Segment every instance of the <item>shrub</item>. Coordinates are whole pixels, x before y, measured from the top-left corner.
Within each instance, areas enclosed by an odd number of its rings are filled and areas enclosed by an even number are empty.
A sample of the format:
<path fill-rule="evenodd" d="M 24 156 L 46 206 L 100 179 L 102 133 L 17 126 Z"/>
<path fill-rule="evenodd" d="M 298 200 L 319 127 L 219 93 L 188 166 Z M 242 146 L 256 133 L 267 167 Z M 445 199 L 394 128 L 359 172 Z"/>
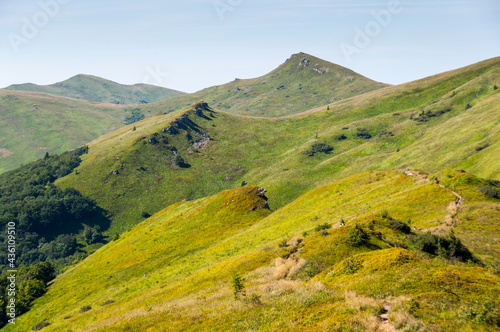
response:
<path fill-rule="evenodd" d="M 403 233 L 408 234 L 411 232 L 411 227 L 407 224 L 399 220 L 391 219 L 389 223 L 391 228 L 395 230 L 399 231 Z"/>
<path fill-rule="evenodd" d="M 479 146 L 475 148 L 475 151 L 478 152 L 483 150 L 487 148 L 488 146 L 489 148 L 489 144 L 486 144 Z"/>
<path fill-rule="evenodd" d="M 143 218 L 147 218 L 151 217 L 151 214 L 146 211 L 142 211 L 141 214 L 141 215 Z"/>
<path fill-rule="evenodd" d="M 111 304 L 115 302 L 114 300 L 108 300 L 106 301 L 102 304 L 103 306 Z"/>
<path fill-rule="evenodd" d="M 345 140 L 347 139 L 347 135 L 346 137 L 343 133 L 342 135 L 339 135 L 335 136 L 335 139 L 339 141 Z"/>
<path fill-rule="evenodd" d="M 333 151 L 333 147 L 325 143 L 314 143 L 309 150 L 303 153 L 308 156 L 313 156 L 317 153 L 323 153 L 327 154 Z"/>
<path fill-rule="evenodd" d="M 413 243 L 416 249 L 427 253 L 435 255 L 437 250 L 437 236 L 432 234 L 429 231 L 428 233 L 418 234 L 413 238 Z"/>
<path fill-rule="evenodd" d="M 89 305 L 84 305 L 86 306 L 81 307 L 78 312 L 81 313 L 83 313 L 91 310 L 93 308 Z"/>
<path fill-rule="evenodd" d="M 39 331 L 48 326 L 51 325 L 50 323 L 46 321 L 41 321 L 43 322 L 40 322 L 34 325 L 32 328 L 33 331 Z"/>
<path fill-rule="evenodd" d="M 500 199 L 500 190 L 492 186 L 482 186 L 484 187 L 479 187 L 479 191 L 484 195 L 491 198 Z"/>
<path fill-rule="evenodd" d="M 356 136 L 359 138 L 365 139 L 369 139 L 373 136 L 365 129 L 358 129 L 358 133 L 357 131 Z"/>
<path fill-rule="evenodd" d="M 28 274 L 29 278 L 33 279 L 37 279 L 41 281 L 46 285 L 52 280 L 56 277 L 54 265 L 50 262 L 42 262 L 34 265 L 29 268 Z"/>
<path fill-rule="evenodd" d="M 283 248 L 288 247 L 287 240 L 285 239 L 283 239 L 278 246 L 278 247 Z"/>
<path fill-rule="evenodd" d="M 326 230 L 331 228 L 331 224 L 327 223 L 322 223 L 324 224 L 320 224 L 315 227 L 315 231 L 318 232 L 323 231 L 321 230 Z"/>
<path fill-rule="evenodd" d="M 354 246 L 358 247 L 366 244 L 369 238 L 368 234 L 367 234 L 359 224 L 356 224 L 354 228 L 350 230 L 348 234 L 349 238 L 349 243 Z"/>
<path fill-rule="evenodd" d="M 407 309 L 410 314 L 414 315 L 416 311 L 420 306 L 418 302 L 414 299 L 411 299 L 409 303 L 408 304 Z"/>
<path fill-rule="evenodd" d="M 390 218 L 389 214 L 387 210 L 382 210 L 380 214 L 381 218 Z"/>
<path fill-rule="evenodd" d="M 236 300 L 239 299 L 240 294 L 244 296 L 245 294 L 245 287 L 243 283 L 245 279 L 238 273 L 233 271 L 231 279 L 231 283 L 233 290 L 234 299 Z"/>
<path fill-rule="evenodd" d="M 494 303 L 490 300 L 491 301 L 482 302 L 475 300 L 474 302 L 465 304 L 460 310 L 459 315 L 464 319 L 472 321 L 476 323 L 484 323 L 500 327 L 500 316 L 499 303 Z"/>
<path fill-rule="evenodd" d="M 465 110 L 467 110 L 473 107 L 468 103 L 467 105 L 466 103 Z"/>
<path fill-rule="evenodd" d="M 444 258 L 450 259 L 454 258 L 460 261 L 476 261 L 472 254 L 461 242 L 454 234 L 453 230 L 451 230 L 448 236 L 445 237 L 432 234 L 430 232 L 421 234 L 417 234 L 413 237 L 412 242 L 416 249 L 434 255 L 438 255 Z"/>
<path fill-rule="evenodd" d="M 85 227 L 84 231 L 83 232 L 83 237 L 86 243 L 90 245 L 90 244 L 98 242 L 102 237 L 99 231 L 99 227 L 98 225 L 95 227 Z"/>
<path fill-rule="evenodd" d="M 43 295 L 46 291 L 46 287 L 44 283 L 40 280 L 34 279 L 27 279 L 29 280 L 22 281 L 19 286 L 18 294 L 18 298 L 16 304 L 19 304 L 18 308 L 20 312 L 25 312 L 29 310 L 29 307 L 32 302 L 33 301 Z"/>
<path fill-rule="evenodd" d="M 323 230 L 318 233 L 322 236 L 326 236 L 329 235 L 328 231 L 327 230 Z"/>

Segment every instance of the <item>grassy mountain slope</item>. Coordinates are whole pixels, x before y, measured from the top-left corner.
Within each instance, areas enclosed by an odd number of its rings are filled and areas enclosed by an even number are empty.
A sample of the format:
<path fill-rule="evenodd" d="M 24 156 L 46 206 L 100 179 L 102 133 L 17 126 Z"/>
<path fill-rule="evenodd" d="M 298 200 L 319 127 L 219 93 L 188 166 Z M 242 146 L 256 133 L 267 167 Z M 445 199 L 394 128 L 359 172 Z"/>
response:
<path fill-rule="evenodd" d="M 4 90 L 0 89 L 0 173 L 4 172 L 44 156 L 45 152 L 54 153 L 59 153 L 79 147 L 104 134 L 117 129 L 124 125 L 125 120 L 136 114 L 148 114 L 146 110 L 136 110 L 125 106 L 109 104 L 99 104 L 86 101 L 40 93 Z"/>
<path fill-rule="evenodd" d="M 376 82 L 345 68 L 304 53 L 293 54 L 285 63 L 264 76 L 252 79 L 237 79 L 229 83 L 208 88 L 195 93 L 186 95 L 161 102 L 161 107 L 167 110 L 179 109 L 190 105 L 199 100 L 204 100 L 216 108 L 230 113 L 253 116 L 279 116 L 296 114 L 318 106 L 327 104 L 336 100 L 344 99 L 388 86 L 387 84 Z"/>
<path fill-rule="evenodd" d="M 418 331 L 495 331 L 500 321 L 498 309 L 499 277 L 480 265 L 460 262 L 452 251 L 442 253 L 442 258 L 423 252 L 420 243 L 426 229 L 437 231 L 467 226 L 463 241 L 467 247 L 477 243 L 476 259 L 483 260 L 489 253 L 489 247 L 499 241 L 499 227 L 491 227 L 488 239 L 480 236 L 485 220 L 492 224 L 499 222 L 499 200 L 480 195 L 477 188 L 488 183 L 468 173 L 447 171 L 430 176 L 416 171 L 372 171 L 316 188 L 275 212 L 267 211 L 262 190 L 255 187 L 244 187 L 225 191 L 211 197 L 176 203 L 141 223 L 58 277 L 44 296 L 36 300 L 31 311 L 20 317 L 16 324 L 7 326 L 4 331 L 26 331 L 39 322 L 46 321 L 51 324 L 43 331 L 150 331 L 177 330 L 190 331 L 293 330 L 316 331 L 348 330 L 361 331 L 392 331 L 396 329 Z M 232 270 L 245 277 L 246 295 L 234 301 L 230 282 Z M 407 221 L 423 231 L 401 230 L 402 221 Z M 361 230 L 365 234 L 358 243 L 352 235 Z M 321 231 L 314 229 L 325 223 L 331 223 Z M 347 222 L 345 227 L 337 226 L 341 218 Z M 460 204 L 455 211 L 449 207 L 453 204 Z M 500 257 L 495 251 L 494 260 L 498 263 Z M 387 323 L 381 320 L 384 314 L 388 317 Z M 456 250 L 462 245 L 455 241 Z"/>
<path fill-rule="evenodd" d="M 10 90 L 46 93 L 60 96 L 86 100 L 95 102 L 121 104 L 136 104 L 156 102 L 165 99 L 183 95 L 183 92 L 146 84 L 124 85 L 95 76 L 80 74 L 61 82 L 50 85 L 37 85 L 32 83 L 12 85 L 4 89 Z"/>
<path fill-rule="evenodd" d="M 418 168 L 433 172 L 448 168 L 463 168 L 485 178 L 500 179 L 498 155 L 500 151 L 499 90 L 494 87 L 500 84 L 500 57 L 467 67 L 403 85 L 383 89 L 345 100 L 298 115 L 280 118 L 252 118 L 215 111 L 202 103 L 168 114 L 158 114 L 134 125 L 122 128 L 90 143 L 90 150 L 78 169 L 79 174 L 72 174 L 57 182 L 62 187 L 74 187 L 97 201 L 99 205 L 111 212 L 114 219 L 109 234 L 126 230 L 143 219 L 142 212 L 153 214 L 168 205 L 186 199 L 191 200 L 215 194 L 225 189 L 237 187 L 244 183 L 264 186 L 270 190 L 271 208 L 279 208 L 319 185 L 357 173 L 383 168 Z M 310 153 L 315 143 L 326 143 L 334 149 L 328 153 Z M 161 103 L 146 105 L 154 112 L 161 111 Z M 170 127 L 174 127 L 175 132 L 169 133 Z"/>

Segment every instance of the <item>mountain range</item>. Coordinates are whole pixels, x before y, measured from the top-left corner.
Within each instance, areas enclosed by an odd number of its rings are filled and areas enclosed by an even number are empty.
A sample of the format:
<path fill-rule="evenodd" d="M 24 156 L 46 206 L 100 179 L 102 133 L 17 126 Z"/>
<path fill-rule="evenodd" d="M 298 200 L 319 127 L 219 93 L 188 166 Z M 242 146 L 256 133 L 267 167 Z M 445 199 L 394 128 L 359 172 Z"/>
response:
<path fill-rule="evenodd" d="M 89 135 L 68 143 L 63 150 L 86 144 L 68 156 L 51 156 L 0 176 L 0 193 L 13 190 L 4 183 L 17 174 L 27 176 L 26 193 L 15 207 L 34 210 L 34 202 L 67 194 L 95 213 L 89 218 L 68 217 L 63 227 L 46 229 L 43 238 L 32 233 L 23 248 L 43 253 L 62 244 L 68 236 L 76 238 L 73 249 L 87 253 L 63 268 L 58 264 L 59 275 L 27 303 L 32 307 L 1 331 L 346 331 L 497 331 L 500 327 L 500 134 L 500 58 L 490 59 L 469 66 L 400 85 L 385 85 L 301 52 L 269 74 L 147 104 L 128 106 L 96 103 L 40 93 L 0 90 L 0 109 L 11 122 L 0 147 L 16 137 L 16 128 L 33 126 L 36 136 L 67 140 L 74 121 L 85 123 Z M 52 137 L 46 130 L 54 116 L 67 119 L 67 132 L 55 130 Z M 0 215 L 2 224 L 12 220 L 26 224 L 26 214 L 6 211 Z M 14 146 L 35 141 L 29 131 L 17 133 L 19 140 L 1 151 L 14 151 Z M 34 293 L 36 281 L 27 280 L 21 288 L 22 295 Z M 30 194 L 27 186 L 33 183 L 39 186 Z M 62 170 L 52 165 L 67 160 Z M 40 226 L 50 223 L 40 216 Z M 25 116 L 28 107 L 34 118 Z"/>
<path fill-rule="evenodd" d="M 331 102 L 387 86 L 370 80 L 347 69 L 303 53 L 293 55 L 282 65 L 270 73 L 259 78 L 247 80 L 239 80 L 191 94 L 184 94 L 174 90 L 141 84 L 128 86 L 93 76 L 79 75 L 62 82 L 47 86 L 42 86 L 31 84 L 11 85 L 5 89 L 0 89 L 0 122 L 4 124 L 0 130 L 0 173 L 41 157 L 47 152 L 58 153 L 75 148 L 119 127 L 142 119 L 158 112 L 168 113 L 194 103 L 201 99 L 210 100 L 213 105 L 226 111 L 240 114 L 264 116 L 273 116 L 294 114 Z"/>
<path fill-rule="evenodd" d="M 146 84 L 124 85 L 95 76 L 80 74 L 61 82 L 50 85 L 38 85 L 30 83 L 11 85 L 5 88 L 7 90 L 46 93 L 59 96 L 85 100 L 94 102 L 131 105 L 149 103 L 182 95 L 185 93 L 179 91 Z"/>

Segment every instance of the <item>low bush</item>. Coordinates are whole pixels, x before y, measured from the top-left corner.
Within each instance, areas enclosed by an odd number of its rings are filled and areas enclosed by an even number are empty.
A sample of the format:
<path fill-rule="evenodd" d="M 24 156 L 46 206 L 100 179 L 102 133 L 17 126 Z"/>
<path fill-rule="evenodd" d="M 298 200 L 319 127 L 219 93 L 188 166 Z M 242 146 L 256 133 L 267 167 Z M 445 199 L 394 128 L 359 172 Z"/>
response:
<path fill-rule="evenodd" d="M 472 321 L 479 324 L 484 323 L 498 327 L 500 327 L 500 314 L 499 303 L 494 303 L 492 300 L 488 301 L 482 302 L 475 300 L 477 301 L 470 302 L 463 305 L 459 312 L 459 316 L 463 319 L 467 320 Z"/>
<path fill-rule="evenodd" d="M 413 236 L 412 241 L 415 248 L 421 251 L 434 255 L 449 259 L 453 258 L 462 261 L 476 261 L 472 254 L 461 242 L 454 234 L 453 230 L 445 237 L 432 234 L 430 232 L 426 233 L 420 233 Z"/>
<path fill-rule="evenodd" d="M 325 143 L 314 143 L 309 150 L 305 151 L 304 154 L 308 156 L 313 156 L 318 153 L 323 153 L 327 154 L 333 151 L 333 147 Z"/>
<path fill-rule="evenodd" d="M 479 187 L 479 191 L 484 195 L 491 198 L 500 199 L 500 190 L 492 186 L 481 186 L 483 187 Z"/>
<path fill-rule="evenodd" d="M 369 139 L 373 136 L 365 129 L 358 129 L 358 133 L 357 131 L 356 136 L 359 138 L 365 139 Z"/>
<path fill-rule="evenodd" d="M 409 234 L 411 231 L 411 227 L 407 224 L 399 220 L 393 219 L 391 219 L 389 223 L 391 228 L 395 230 L 399 231 L 405 234 Z"/>
<path fill-rule="evenodd" d="M 315 227 L 315 231 L 318 232 L 323 231 L 321 230 L 326 230 L 331 228 L 331 224 L 327 223 L 322 223 L 324 224 L 320 224 Z"/>
<path fill-rule="evenodd" d="M 335 139 L 339 141 L 345 140 L 347 139 L 347 135 L 346 137 L 343 133 L 342 135 L 335 136 Z"/>
<path fill-rule="evenodd" d="M 46 327 L 50 326 L 51 325 L 50 323 L 46 321 L 41 321 L 43 322 L 40 322 L 34 325 L 32 328 L 33 331 L 39 331 Z"/>
<path fill-rule="evenodd" d="M 81 313 L 83 313 L 91 310 L 93 308 L 89 305 L 84 305 L 86 306 L 81 307 L 78 312 Z"/>
<path fill-rule="evenodd" d="M 488 146 L 489 148 L 489 144 L 486 144 L 479 146 L 475 148 L 475 151 L 478 152 L 483 150 L 487 148 Z"/>
<path fill-rule="evenodd" d="M 348 236 L 349 236 L 348 240 L 351 245 L 357 247 L 364 245 L 368 242 L 369 237 L 368 235 L 359 224 L 356 224 L 354 228 L 349 231 Z"/>

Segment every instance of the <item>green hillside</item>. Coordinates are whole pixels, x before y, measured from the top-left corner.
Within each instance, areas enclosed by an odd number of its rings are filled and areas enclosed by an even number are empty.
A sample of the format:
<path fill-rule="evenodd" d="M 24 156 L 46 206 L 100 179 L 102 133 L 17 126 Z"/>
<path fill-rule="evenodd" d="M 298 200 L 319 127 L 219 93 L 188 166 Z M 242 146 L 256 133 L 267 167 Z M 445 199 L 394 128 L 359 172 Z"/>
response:
<path fill-rule="evenodd" d="M 200 103 L 169 114 L 160 113 L 135 124 L 117 130 L 90 143 L 89 154 L 85 155 L 77 172 L 57 181 L 60 187 L 73 187 L 90 197 L 114 216 L 109 235 L 121 233 L 144 219 L 143 215 L 152 214 L 166 206 L 185 199 L 192 200 L 212 195 L 226 189 L 238 187 L 242 184 L 264 186 L 270 191 L 271 209 L 280 208 L 317 186 L 362 172 L 383 168 L 412 168 L 435 172 L 448 168 L 461 168 L 485 178 L 500 179 L 500 127 L 500 95 L 495 87 L 500 85 L 500 57 L 467 67 L 403 85 L 386 88 L 338 102 L 298 115 L 279 118 L 256 118 L 234 115 L 212 109 L 206 103 Z M 162 111 L 161 103 L 147 105 L 153 113 Z"/>
<path fill-rule="evenodd" d="M 235 114 L 264 117 L 289 115 L 303 112 L 309 109 L 385 87 L 389 85 L 373 81 L 348 69 L 304 53 L 293 54 L 285 63 L 264 76 L 252 79 L 236 79 L 229 83 L 208 88 L 195 93 L 186 95 L 161 102 L 161 107 L 167 110 L 174 110 L 188 106 L 199 100 L 204 100 L 217 109 Z"/>
<path fill-rule="evenodd" d="M 224 191 L 212 197 L 176 203 L 149 218 L 56 278 L 45 295 L 34 302 L 32 309 L 3 331 L 27 331 L 37 326 L 45 326 L 42 331 L 298 331 L 497 331 L 500 325 L 499 278 L 491 269 L 500 263 L 499 244 L 500 201 L 481 194 L 480 188 L 491 184 L 470 174 L 459 171 L 444 171 L 430 176 L 418 171 L 386 171 L 380 170 L 357 175 L 316 188 L 275 212 L 267 209 L 265 191 L 256 187 L 245 187 Z M 427 235 L 426 230 L 441 232 L 442 236 Z M 338 226 L 341 219 L 347 225 Z"/>
<path fill-rule="evenodd" d="M 47 152 L 58 153 L 73 149 L 89 142 L 106 133 L 122 127 L 123 123 L 128 124 L 141 120 L 146 116 L 158 113 L 168 113 L 192 104 L 200 99 L 217 100 L 216 106 L 230 112 L 261 116 L 271 116 L 298 113 L 331 101 L 349 97 L 386 86 L 372 81 L 347 69 L 305 54 L 301 53 L 294 56 L 281 66 L 269 74 L 257 79 L 241 80 L 187 95 L 177 91 L 141 84 L 130 86 L 123 85 L 94 76 L 78 75 L 62 82 L 46 86 L 30 84 L 13 85 L 0 91 L 0 165 L 0 174 L 41 157 Z M 111 104 L 142 104 L 128 107 Z M 243 105 L 252 111 L 242 110 Z"/>
<path fill-rule="evenodd" d="M 184 94 L 183 92 L 151 85 L 144 84 L 124 85 L 95 76 L 80 74 L 61 82 L 50 85 L 37 85 L 32 83 L 12 85 L 4 89 L 10 90 L 35 92 L 44 93 L 102 103 L 125 104 L 131 105 L 155 102 L 165 99 L 179 96 Z"/>
<path fill-rule="evenodd" d="M 0 89 L 0 173 L 13 169 L 42 157 L 47 153 L 59 153 L 79 147 L 104 134 L 122 127 L 125 123 L 129 123 L 139 116 L 139 120 L 150 113 L 146 110 L 110 104 L 102 104 L 41 93 L 14 91 Z"/>

